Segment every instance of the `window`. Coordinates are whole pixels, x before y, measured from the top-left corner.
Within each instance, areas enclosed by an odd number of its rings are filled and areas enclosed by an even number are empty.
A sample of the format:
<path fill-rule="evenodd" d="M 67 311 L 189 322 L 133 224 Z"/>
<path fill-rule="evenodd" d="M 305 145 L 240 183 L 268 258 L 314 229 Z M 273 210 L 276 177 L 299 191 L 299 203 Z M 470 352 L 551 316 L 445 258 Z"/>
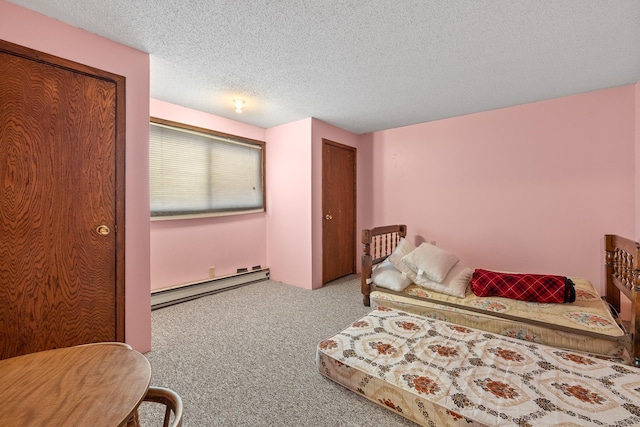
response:
<path fill-rule="evenodd" d="M 228 135 L 158 119 L 152 119 L 150 125 L 150 195 L 152 219 L 170 219 L 238 214 L 243 213 L 264 212 L 264 142 Z"/>

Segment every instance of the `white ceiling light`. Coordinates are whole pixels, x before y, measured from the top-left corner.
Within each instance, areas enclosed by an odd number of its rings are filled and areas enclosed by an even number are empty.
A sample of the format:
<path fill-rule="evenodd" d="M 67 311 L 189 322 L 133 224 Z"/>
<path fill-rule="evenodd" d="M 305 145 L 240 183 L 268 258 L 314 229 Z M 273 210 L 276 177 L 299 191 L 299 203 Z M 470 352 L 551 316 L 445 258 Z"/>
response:
<path fill-rule="evenodd" d="M 236 99 L 232 101 L 234 102 L 235 110 L 237 113 L 242 113 L 243 105 L 244 107 L 245 102 L 244 100 Z"/>

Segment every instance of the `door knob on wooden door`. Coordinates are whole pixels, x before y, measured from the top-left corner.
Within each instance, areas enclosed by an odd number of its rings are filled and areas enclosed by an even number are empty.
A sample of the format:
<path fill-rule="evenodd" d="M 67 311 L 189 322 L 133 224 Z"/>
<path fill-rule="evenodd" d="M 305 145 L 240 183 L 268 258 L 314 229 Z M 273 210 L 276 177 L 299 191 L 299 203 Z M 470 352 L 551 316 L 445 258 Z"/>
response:
<path fill-rule="evenodd" d="M 110 230 L 108 226 L 106 225 L 101 225 L 97 227 L 96 232 L 100 235 L 108 235 L 110 232 Z"/>
<path fill-rule="evenodd" d="M 332 215 L 328 214 L 326 214 L 325 217 L 326 220 L 330 220 L 332 219 Z"/>

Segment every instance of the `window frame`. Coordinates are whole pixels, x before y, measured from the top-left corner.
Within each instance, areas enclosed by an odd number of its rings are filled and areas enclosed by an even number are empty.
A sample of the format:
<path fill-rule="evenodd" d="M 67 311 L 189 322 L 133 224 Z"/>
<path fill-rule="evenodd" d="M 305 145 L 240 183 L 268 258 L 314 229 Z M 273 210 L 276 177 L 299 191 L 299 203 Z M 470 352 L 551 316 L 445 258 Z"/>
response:
<path fill-rule="evenodd" d="M 261 165 L 262 197 L 262 209 L 232 210 L 225 211 L 223 210 L 210 212 L 152 216 L 150 208 L 150 221 L 176 220 L 242 215 L 260 213 L 267 213 L 266 186 L 266 142 L 236 135 L 230 134 L 196 126 L 155 117 L 150 117 L 150 124 L 157 124 L 181 130 L 198 133 L 224 139 L 241 144 L 259 146 L 261 151 Z M 149 160 L 149 168 L 152 167 Z M 149 177 L 151 180 L 151 175 L 149 172 Z M 149 187 L 152 185 L 149 181 Z M 151 196 L 149 192 L 150 202 Z"/>

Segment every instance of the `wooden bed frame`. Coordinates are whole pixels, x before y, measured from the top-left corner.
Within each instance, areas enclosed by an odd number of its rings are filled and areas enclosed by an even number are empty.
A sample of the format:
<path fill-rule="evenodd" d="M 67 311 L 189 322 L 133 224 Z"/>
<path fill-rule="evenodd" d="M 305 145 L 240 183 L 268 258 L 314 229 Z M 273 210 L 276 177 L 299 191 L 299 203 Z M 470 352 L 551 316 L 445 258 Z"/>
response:
<path fill-rule="evenodd" d="M 606 300 L 618 313 L 620 309 L 620 294 L 625 295 L 631 302 L 630 321 L 628 325 L 623 322 L 623 326 L 631 335 L 631 341 L 633 362 L 636 367 L 640 367 L 640 249 L 640 243 L 615 235 L 605 235 L 606 295 Z"/>
<path fill-rule="evenodd" d="M 620 321 L 622 328 L 631 334 L 631 346 L 630 350 L 635 367 L 640 367 L 640 243 L 615 235 L 605 235 L 606 300 L 616 312 L 620 312 L 620 294 L 625 295 L 631 302 L 630 322 L 624 322 Z M 407 231 L 406 225 L 390 225 L 362 230 L 362 238 L 363 248 L 361 272 L 361 291 L 363 295 L 363 302 L 364 306 L 370 306 L 370 293 L 377 288 L 371 281 L 372 268 L 386 259 L 393 252 L 401 238 L 406 237 Z M 398 293 L 386 289 L 383 292 Z"/>

